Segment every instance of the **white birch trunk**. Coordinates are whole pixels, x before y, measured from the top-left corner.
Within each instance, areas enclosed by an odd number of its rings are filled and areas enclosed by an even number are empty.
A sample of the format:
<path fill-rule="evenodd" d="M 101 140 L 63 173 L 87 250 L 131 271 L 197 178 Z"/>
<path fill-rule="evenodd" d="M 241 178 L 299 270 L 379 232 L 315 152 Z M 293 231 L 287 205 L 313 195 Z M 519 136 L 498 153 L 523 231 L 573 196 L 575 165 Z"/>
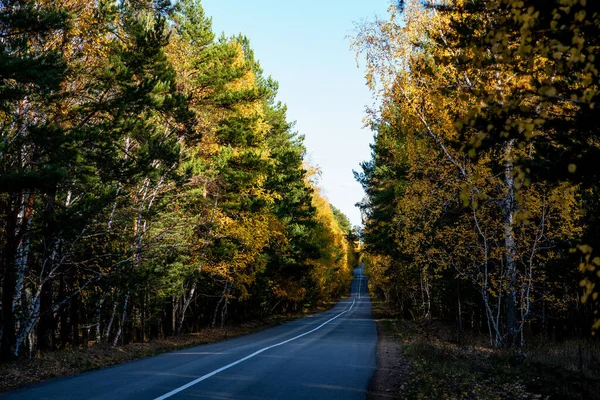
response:
<path fill-rule="evenodd" d="M 108 342 L 110 333 L 115 317 L 118 304 L 115 298 L 113 305 L 111 316 L 105 330 L 104 336 Z M 118 290 L 117 293 L 118 295 Z"/>
<path fill-rule="evenodd" d="M 220 299 L 215 308 L 214 315 L 213 313 L 213 318 L 211 326 L 214 328 L 216 326 L 216 322 L 219 308 L 225 299 L 228 285 L 228 282 L 225 282 L 225 285 L 223 290 L 222 295 Z"/>
<path fill-rule="evenodd" d="M 129 292 L 128 292 L 125 297 L 124 302 L 121 318 L 117 332 L 113 341 L 113 346 L 117 346 L 119 338 L 120 338 L 123 328 L 127 313 L 127 309 L 129 297 Z"/>
<path fill-rule="evenodd" d="M 42 285 L 40 285 L 35 295 L 32 300 L 31 306 L 29 307 L 28 318 L 24 320 L 24 323 L 17 336 L 16 343 L 14 351 L 14 356 L 17 357 L 19 353 L 22 344 L 28 336 L 37 322 L 39 317 L 40 299 Z"/>
<path fill-rule="evenodd" d="M 101 317 L 102 307 L 105 299 L 105 295 L 103 294 L 102 294 L 96 308 L 96 343 L 101 343 L 102 341 L 101 321 Z"/>
<path fill-rule="evenodd" d="M 19 317 L 18 313 L 23 313 L 22 297 L 24 285 L 24 279 L 28 263 L 28 259 L 30 248 L 30 241 L 29 237 L 26 233 L 18 245 L 17 254 L 15 259 L 17 271 L 17 276 L 14 296 L 13 299 L 12 310 L 18 315 L 15 315 L 16 329 L 20 328 L 21 321 Z M 27 198 L 31 195 L 27 193 L 23 193 L 21 201 L 21 205 L 17 219 L 17 225 L 19 226 L 26 223 L 25 232 L 29 231 L 32 218 L 29 218 L 25 221 L 27 210 Z"/>
<path fill-rule="evenodd" d="M 507 294 L 506 303 L 508 339 L 508 343 L 511 347 L 515 344 L 518 331 L 517 324 L 517 296 L 516 292 L 517 268 L 516 263 L 517 251 L 514 233 L 515 215 L 514 169 L 513 164 L 513 153 L 514 140 L 509 140 L 505 147 L 505 163 L 504 176 L 506 193 L 503 204 L 504 222 L 503 220 L 504 237 L 506 274 Z"/>
<path fill-rule="evenodd" d="M 180 314 L 179 319 L 177 326 L 176 334 L 179 335 L 181 332 L 182 328 L 185 318 L 186 312 L 193 299 L 197 287 L 197 283 L 194 281 L 188 293 L 184 295 L 184 299 Z"/>

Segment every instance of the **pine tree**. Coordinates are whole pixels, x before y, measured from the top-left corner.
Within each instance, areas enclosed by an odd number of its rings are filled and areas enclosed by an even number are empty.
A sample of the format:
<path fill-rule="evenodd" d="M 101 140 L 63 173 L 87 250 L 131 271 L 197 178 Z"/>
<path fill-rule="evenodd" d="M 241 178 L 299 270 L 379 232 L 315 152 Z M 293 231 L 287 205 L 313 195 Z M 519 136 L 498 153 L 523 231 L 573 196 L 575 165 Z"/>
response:
<path fill-rule="evenodd" d="M 2 121 L 2 141 L 0 149 L 0 206 L 3 217 L 1 234 L 2 252 L 2 321 L 0 355 L 1 360 L 11 359 L 18 351 L 16 330 L 19 326 L 19 304 L 29 249 L 32 214 L 39 197 L 43 197 L 47 205 L 46 210 L 45 238 L 54 230 L 51 209 L 57 183 L 62 179 L 64 164 L 62 158 L 68 150 L 70 138 L 66 137 L 63 130 L 54 124 L 50 116 L 58 100 L 57 95 L 66 75 L 66 66 L 59 49 L 48 48 L 48 41 L 67 27 L 68 19 L 66 13 L 51 7 L 37 7 L 34 1 L 4 1 L 1 5 L 0 17 L 3 40 L 0 46 L 0 110 Z"/>

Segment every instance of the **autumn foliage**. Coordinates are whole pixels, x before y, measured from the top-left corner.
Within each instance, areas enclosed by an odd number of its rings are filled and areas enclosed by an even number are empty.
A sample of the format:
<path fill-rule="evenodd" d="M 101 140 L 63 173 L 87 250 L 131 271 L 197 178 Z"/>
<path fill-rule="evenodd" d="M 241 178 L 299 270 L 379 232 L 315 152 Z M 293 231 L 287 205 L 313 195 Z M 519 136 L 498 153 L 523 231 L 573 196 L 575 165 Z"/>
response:
<path fill-rule="evenodd" d="M 354 41 L 355 48 L 367 58 L 367 81 L 380 102 L 380 108 L 372 111 L 369 122 L 376 133 L 372 160 L 364 163 L 358 177 L 368 195 L 360 205 L 366 217 L 364 238 L 372 285 L 408 317 L 435 317 L 453 320 L 460 326 L 487 332 L 491 346 L 521 346 L 529 335 L 540 333 L 558 336 L 589 333 L 594 311 L 586 299 L 597 298 L 594 249 L 598 247 L 598 180 L 600 147 L 597 103 L 600 93 L 598 88 L 600 15 L 597 2 L 582 0 L 530 1 L 504 0 L 482 1 L 443 0 L 422 2 L 409 0 L 390 7 L 390 19 L 361 25 Z"/>
<path fill-rule="evenodd" d="M 277 82 L 264 75 L 245 36 L 216 38 L 199 0 L 161 1 L 8 0 L 0 2 L 0 196 L 1 356 L 3 360 L 61 347 L 78 346 L 92 341 L 114 345 L 174 335 L 237 320 L 299 310 L 333 300 L 346 293 L 351 274 L 349 230 L 343 230 L 330 205 L 311 183 L 303 163 L 303 140 L 286 117 L 286 106 L 276 101 Z"/>

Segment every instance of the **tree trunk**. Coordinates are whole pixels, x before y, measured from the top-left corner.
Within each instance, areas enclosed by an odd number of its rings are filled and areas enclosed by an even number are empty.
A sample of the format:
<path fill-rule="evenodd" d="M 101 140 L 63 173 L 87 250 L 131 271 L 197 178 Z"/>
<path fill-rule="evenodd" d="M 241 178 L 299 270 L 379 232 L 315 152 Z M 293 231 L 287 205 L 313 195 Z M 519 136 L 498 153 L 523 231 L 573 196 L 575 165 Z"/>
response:
<path fill-rule="evenodd" d="M 60 344 L 63 349 L 69 341 L 70 333 L 70 327 L 68 319 L 68 303 L 64 302 L 66 303 L 62 304 L 59 310 L 60 332 Z M 67 291 L 66 284 L 64 275 L 61 275 L 59 282 L 59 294 L 60 298 L 65 298 Z"/>
<path fill-rule="evenodd" d="M 79 345 L 79 317 L 80 297 L 78 296 L 71 301 L 71 323 L 73 339 L 73 346 L 76 347 Z M 74 287 L 75 280 L 73 276 L 71 286 Z"/>
<path fill-rule="evenodd" d="M 32 349 L 33 343 L 32 336 L 31 334 L 35 325 L 38 320 L 39 314 L 41 291 L 38 291 L 34 296 L 28 311 L 28 318 L 24 320 L 18 336 L 16 337 L 16 341 L 14 350 L 13 354 L 16 358 L 19 355 L 21 344 L 29 338 L 30 350 Z"/>
<path fill-rule="evenodd" d="M 113 341 L 113 346 L 117 346 L 118 342 L 119 339 L 124 328 L 124 324 L 126 319 L 128 302 L 129 298 L 129 292 L 128 292 L 125 297 L 124 302 L 120 323 L 119 323 L 117 332 Z"/>
<path fill-rule="evenodd" d="M 56 267 L 56 262 L 60 239 L 56 237 L 55 210 L 54 212 L 57 189 L 54 185 L 47 195 L 44 218 L 45 216 L 46 221 L 43 241 L 46 249 L 43 263 L 39 276 L 41 281 L 42 287 L 40 299 L 40 310 L 38 330 L 38 346 L 40 350 L 52 350 L 54 347 L 54 327 L 55 329 L 52 301 L 53 303 L 53 274 Z"/>
<path fill-rule="evenodd" d="M 229 283 L 225 282 L 225 286 L 223 290 L 222 295 L 219 301 L 216 306 L 214 311 L 213 318 L 211 326 L 214 328 L 216 326 L 216 322 L 218 314 L 219 309 L 222 303 L 224 302 L 227 290 L 228 284 Z"/>
<path fill-rule="evenodd" d="M 507 295 L 505 299 L 506 303 L 507 323 L 507 338 L 506 345 L 512 347 L 516 345 L 518 332 L 517 311 L 517 292 L 516 288 L 517 280 L 517 270 L 516 259 L 517 253 L 514 233 L 515 213 L 516 209 L 514 187 L 513 155 L 512 154 L 514 142 L 511 140 L 507 142 L 505 149 L 505 169 L 504 173 L 505 181 L 506 193 L 504 201 L 504 235 L 505 255 L 506 273 Z"/>
<path fill-rule="evenodd" d="M 16 329 L 17 319 L 15 313 L 15 296 L 18 294 L 19 299 L 16 301 L 20 302 L 21 295 L 16 291 L 18 279 L 17 262 L 19 251 L 22 247 L 22 241 L 27 232 L 30 217 L 33 207 L 33 194 L 26 196 L 23 194 L 14 195 L 13 199 L 19 199 L 16 201 L 9 201 L 4 211 L 5 218 L 4 231 L 5 244 L 2 256 L 3 267 L 2 298 L 2 307 L 0 311 L 1 323 L 0 329 L 1 333 L 0 344 L 0 361 L 9 361 L 13 356 L 17 338 Z"/>
<path fill-rule="evenodd" d="M 145 328 L 146 312 L 146 295 L 145 290 L 142 294 L 141 309 L 141 333 L 139 338 L 138 338 L 141 343 L 144 343 L 146 326 Z"/>
<path fill-rule="evenodd" d="M 38 336 L 38 349 L 45 351 L 54 349 L 54 329 L 55 327 L 52 306 L 52 279 L 48 278 L 43 284 L 41 290 L 39 304 L 40 304 L 39 313 Z"/>
<path fill-rule="evenodd" d="M 188 297 L 184 297 L 183 307 L 182 308 L 177 326 L 177 334 L 179 334 L 182 328 L 185 317 L 186 312 L 193 298 L 197 285 L 195 279 L 191 288 Z M 212 228 L 214 223 L 220 192 L 218 187 L 215 195 L 213 204 L 210 227 L 206 235 L 206 241 L 208 242 L 212 234 Z M 203 260 L 206 248 L 204 247 L 200 255 L 200 268 L 198 272 L 199 274 L 201 271 L 201 264 Z M 213 324 L 214 327 L 214 321 Z"/>
<path fill-rule="evenodd" d="M 96 307 L 96 326 L 95 339 L 97 344 L 101 343 L 102 341 L 102 332 L 101 328 L 102 314 L 102 308 L 105 298 L 105 294 L 103 293 L 100 297 Z"/>
<path fill-rule="evenodd" d="M 25 286 L 25 274 L 27 269 L 30 247 L 30 240 L 28 235 L 25 235 L 18 246 L 16 258 L 16 285 L 13 300 L 13 311 L 17 318 L 16 325 L 16 330 L 20 329 L 19 325 L 18 316 L 25 314 L 24 306 L 24 294 L 23 290 Z M 28 218 L 24 225 L 27 232 L 31 225 L 31 218 Z M 23 211 L 20 215 L 20 219 L 25 215 L 25 205 L 23 205 Z M 23 202 L 25 203 L 25 198 L 23 198 Z"/>
<path fill-rule="evenodd" d="M 115 317 L 117 308 L 118 307 L 118 303 L 116 297 L 118 296 L 113 296 L 113 307 L 109 321 L 106 327 L 104 336 L 107 341 L 109 341 L 110 336 L 110 332 L 112 328 L 112 326 L 114 322 Z M 118 295 L 118 290 L 117 293 Z"/>
<path fill-rule="evenodd" d="M 195 291 L 197 287 L 197 286 L 196 282 L 194 282 L 188 294 L 184 296 L 184 299 L 181 311 L 179 317 L 179 321 L 178 321 L 176 334 L 179 335 L 181 332 L 185 318 L 186 312 L 194 297 Z"/>
<path fill-rule="evenodd" d="M 233 283 L 229 284 L 226 283 L 226 292 L 224 298 L 224 303 L 222 307 L 221 314 L 221 328 L 225 327 L 224 326 L 228 311 L 228 302 L 229 296 Z"/>
<path fill-rule="evenodd" d="M 16 344 L 15 321 L 14 311 L 12 307 L 16 282 L 15 266 L 11 259 L 10 250 L 6 249 L 6 254 L 4 258 L 5 264 L 5 268 L 2 292 L 2 302 L 3 306 L 1 310 L 2 328 L 2 336 L 0 344 L 0 361 L 8 361 L 12 359 L 13 355 L 13 350 Z"/>
<path fill-rule="evenodd" d="M 174 329 L 174 308 L 173 304 L 174 300 L 172 297 L 169 297 L 166 302 L 165 306 L 166 306 L 164 319 L 163 326 L 164 336 L 169 337 L 173 335 Z"/>

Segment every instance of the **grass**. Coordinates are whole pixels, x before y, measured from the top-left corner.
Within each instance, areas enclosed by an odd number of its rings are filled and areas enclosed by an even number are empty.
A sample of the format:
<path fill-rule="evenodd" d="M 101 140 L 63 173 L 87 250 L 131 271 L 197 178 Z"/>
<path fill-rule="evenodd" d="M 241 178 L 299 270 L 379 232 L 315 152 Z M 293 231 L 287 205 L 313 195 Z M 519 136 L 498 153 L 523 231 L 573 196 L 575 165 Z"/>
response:
<path fill-rule="evenodd" d="M 384 328 L 403 344 L 403 356 L 410 365 L 411 376 L 406 385 L 406 398 L 415 399 L 600 399 L 600 346 L 597 342 L 578 340 L 559 343 L 547 342 L 530 346 L 520 351 L 504 349 L 492 349 L 487 346 L 485 337 L 459 331 L 440 322 L 432 321 L 405 321 L 388 312 L 382 304 L 374 303 L 374 316 L 382 323 Z"/>

